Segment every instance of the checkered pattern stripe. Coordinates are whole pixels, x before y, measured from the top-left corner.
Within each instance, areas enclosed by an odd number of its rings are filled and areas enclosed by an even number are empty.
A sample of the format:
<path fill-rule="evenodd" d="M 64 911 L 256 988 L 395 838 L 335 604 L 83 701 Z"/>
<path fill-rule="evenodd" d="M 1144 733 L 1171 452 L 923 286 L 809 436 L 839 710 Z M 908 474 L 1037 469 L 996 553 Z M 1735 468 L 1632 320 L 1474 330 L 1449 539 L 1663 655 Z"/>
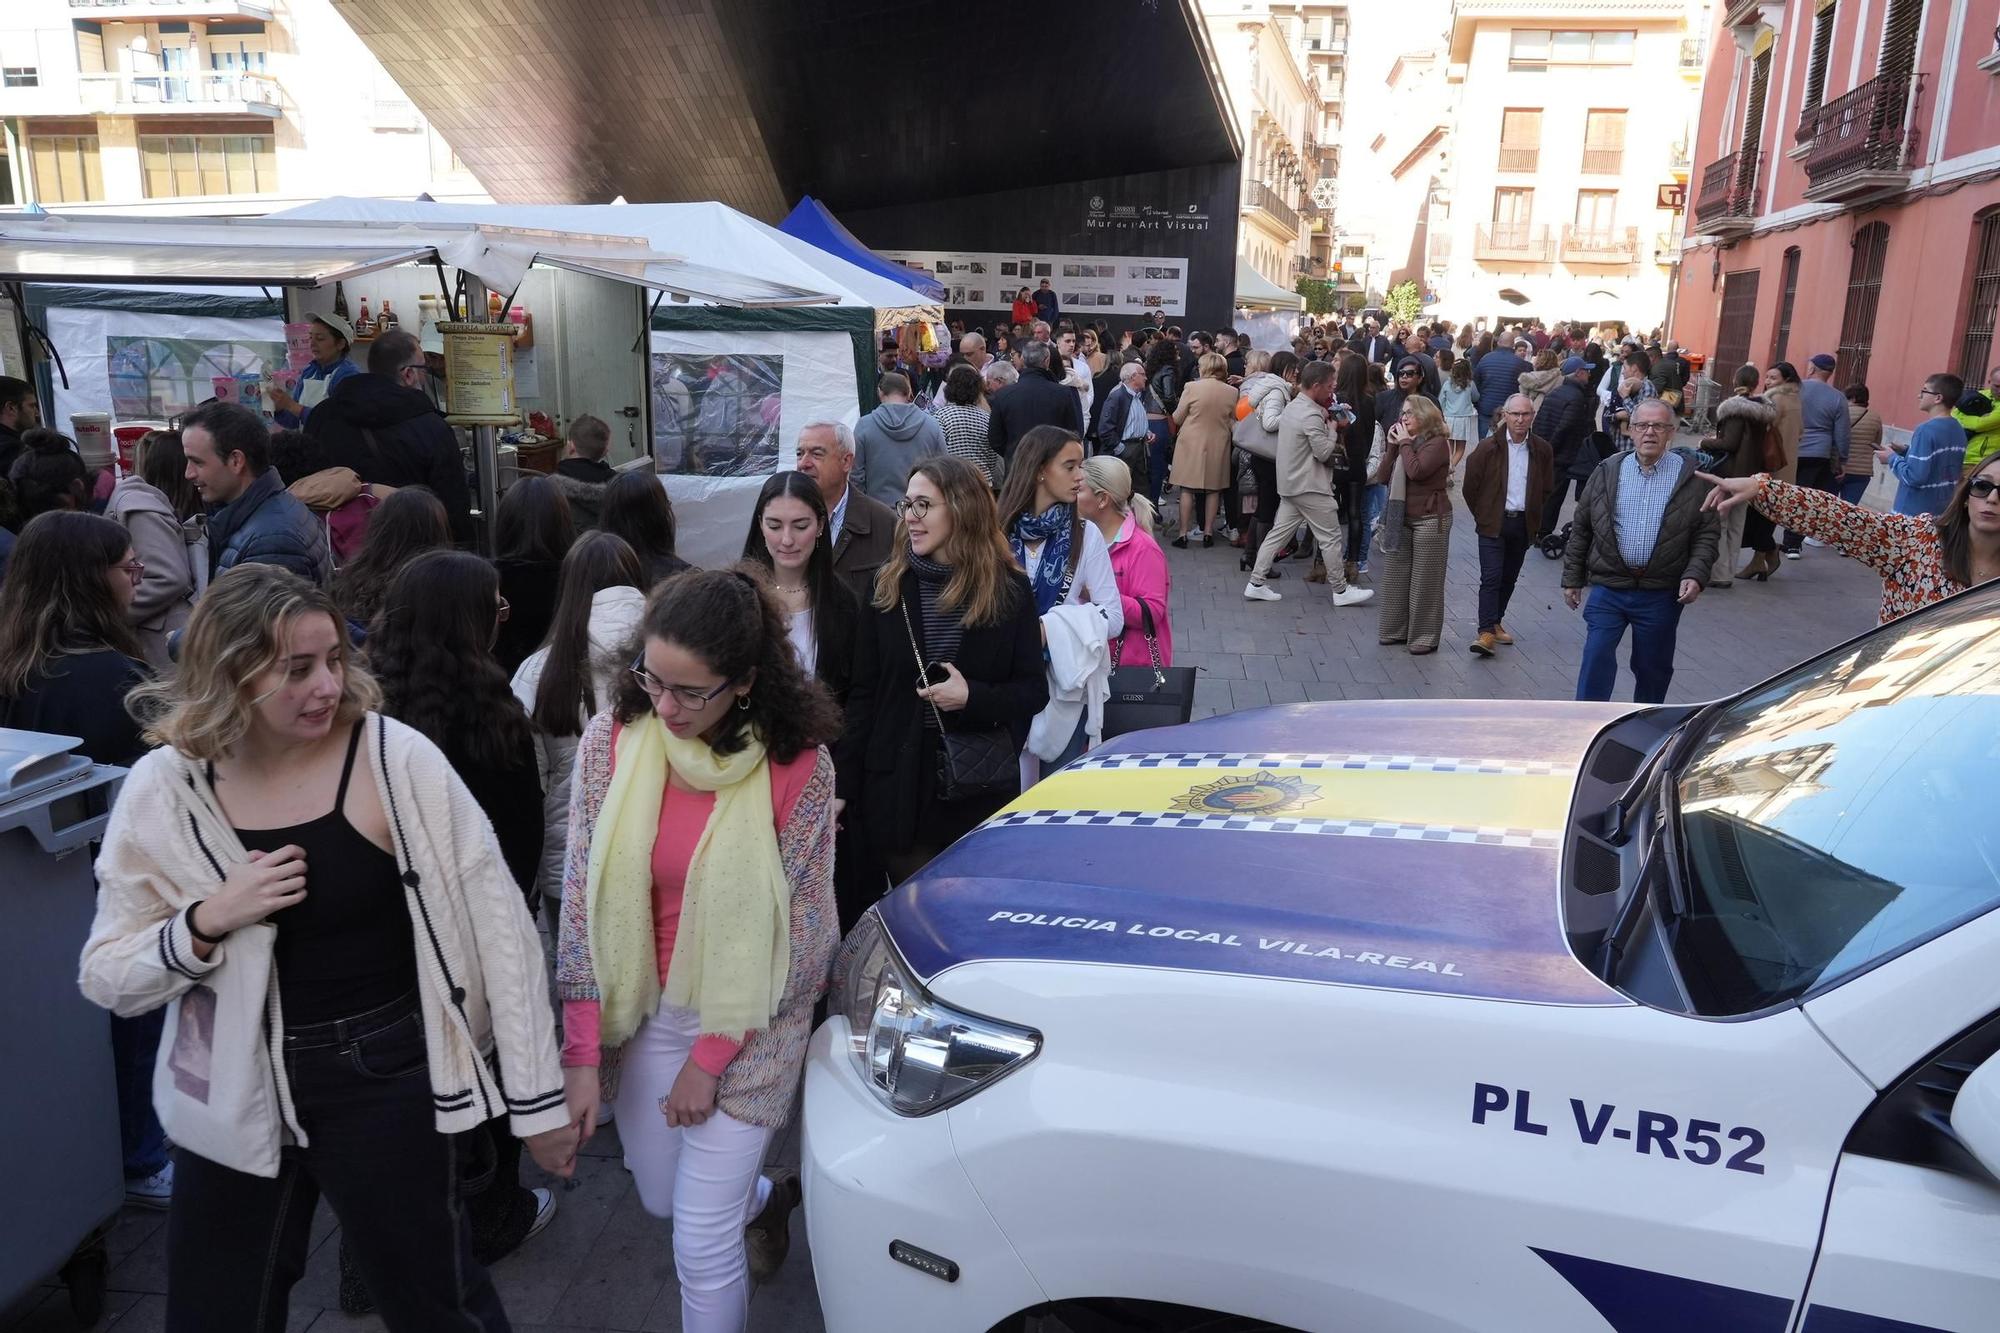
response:
<path fill-rule="evenodd" d="M 1356 754 L 1208 752 L 1185 753 L 1173 752 L 1152 753 L 1136 752 L 1085 756 L 1072 765 L 1076 769 L 1279 768 L 1391 772 L 1406 771 L 1541 777 L 1575 775 L 1574 767 L 1549 762 L 1431 756 Z"/>
<path fill-rule="evenodd" d="M 1530 849 L 1553 850 L 1558 846 L 1558 834 L 1552 830 L 1409 824 L 1385 821 L 1189 814 L 1120 810 L 1044 810 L 1003 813 L 988 821 L 988 828 L 1055 826 L 1165 828 L 1301 834 Z"/>

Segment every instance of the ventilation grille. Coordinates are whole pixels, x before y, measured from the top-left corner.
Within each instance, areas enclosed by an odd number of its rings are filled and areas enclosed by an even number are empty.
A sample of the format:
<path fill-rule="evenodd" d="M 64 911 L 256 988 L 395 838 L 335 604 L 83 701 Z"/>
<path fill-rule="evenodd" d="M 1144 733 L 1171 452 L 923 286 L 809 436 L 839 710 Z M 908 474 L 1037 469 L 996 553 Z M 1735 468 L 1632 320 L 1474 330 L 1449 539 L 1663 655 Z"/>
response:
<path fill-rule="evenodd" d="M 1621 861 L 1617 852 L 1578 835 L 1572 842 L 1572 882 L 1577 891 L 1585 895 L 1598 896 L 1615 892 L 1621 885 Z"/>
<path fill-rule="evenodd" d="M 1622 784 L 1629 781 L 1645 758 L 1642 752 L 1624 744 L 1613 741 L 1605 744 L 1593 761 L 1590 770 L 1590 775 L 1597 780 L 1611 784 Z"/>

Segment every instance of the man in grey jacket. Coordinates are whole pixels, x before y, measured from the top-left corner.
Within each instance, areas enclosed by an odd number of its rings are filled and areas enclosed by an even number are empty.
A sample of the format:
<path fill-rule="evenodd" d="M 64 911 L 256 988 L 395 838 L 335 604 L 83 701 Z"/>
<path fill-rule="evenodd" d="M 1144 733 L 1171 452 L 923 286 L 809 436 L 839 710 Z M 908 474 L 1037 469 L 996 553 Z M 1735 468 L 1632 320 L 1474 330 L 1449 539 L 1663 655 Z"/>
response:
<path fill-rule="evenodd" d="M 1243 594 L 1246 600 L 1279 601 L 1283 596 L 1266 584 L 1272 564 L 1302 523 L 1309 527 L 1317 541 L 1335 606 L 1361 605 L 1373 597 L 1372 590 L 1348 586 L 1343 576 L 1344 526 L 1338 512 L 1333 480 L 1334 463 L 1342 448 L 1327 411 L 1335 396 L 1334 370 L 1330 362 L 1308 362 L 1301 373 L 1298 392 L 1279 417 L 1276 446 L 1278 506 L 1269 533 L 1258 552 L 1253 572 Z"/>
<path fill-rule="evenodd" d="M 880 406 L 859 420 L 854 430 L 855 450 L 851 481 L 863 492 L 891 508 L 902 499 L 911 468 L 925 455 L 945 453 L 943 430 L 935 418 L 913 404 L 909 379 L 901 373 L 892 371 L 881 375 L 876 388 Z"/>
<path fill-rule="evenodd" d="M 1797 485 L 1839 494 L 1850 442 L 1850 419 L 1844 394 L 1830 383 L 1838 364 L 1834 355 L 1822 352 L 1811 357 L 1799 394 L 1801 433 L 1797 449 Z M 1804 535 L 1787 530 L 1783 548 L 1787 558 L 1798 559 Z"/>

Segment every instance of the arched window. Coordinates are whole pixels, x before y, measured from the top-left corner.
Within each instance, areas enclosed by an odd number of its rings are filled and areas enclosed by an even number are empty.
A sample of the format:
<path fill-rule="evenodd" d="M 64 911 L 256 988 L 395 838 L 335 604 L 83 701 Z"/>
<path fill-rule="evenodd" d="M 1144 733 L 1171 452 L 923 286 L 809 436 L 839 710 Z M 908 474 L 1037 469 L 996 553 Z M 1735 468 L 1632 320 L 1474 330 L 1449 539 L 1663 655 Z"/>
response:
<path fill-rule="evenodd" d="M 2000 205 L 1994 205 L 1975 215 L 1973 222 L 1973 258 L 1970 276 L 1966 284 L 1967 302 L 1961 350 L 1960 374 L 1968 387 L 1984 386 L 1993 355 L 1996 321 L 2000 314 Z"/>
<path fill-rule="evenodd" d="M 1866 383 L 1890 229 L 1887 223 L 1878 221 L 1863 227 L 1855 234 L 1845 309 L 1838 352 L 1839 367 L 1835 377 L 1841 384 Z"/>

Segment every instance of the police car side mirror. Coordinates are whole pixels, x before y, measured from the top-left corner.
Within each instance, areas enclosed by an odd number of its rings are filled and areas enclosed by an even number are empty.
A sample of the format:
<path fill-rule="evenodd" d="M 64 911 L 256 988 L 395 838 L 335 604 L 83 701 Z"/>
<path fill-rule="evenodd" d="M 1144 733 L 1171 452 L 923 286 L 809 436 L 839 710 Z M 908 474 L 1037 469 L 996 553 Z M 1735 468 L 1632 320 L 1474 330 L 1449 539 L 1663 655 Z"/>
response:
<path fill-rule="evenodd" d="M 1995 1179 L 2000 1179 L 2000 1054 L 1987 1060 L 1971 1074 L 1956 1097 L 1951 1116 L 1952 1129 L 1966 1147 Z"/>

